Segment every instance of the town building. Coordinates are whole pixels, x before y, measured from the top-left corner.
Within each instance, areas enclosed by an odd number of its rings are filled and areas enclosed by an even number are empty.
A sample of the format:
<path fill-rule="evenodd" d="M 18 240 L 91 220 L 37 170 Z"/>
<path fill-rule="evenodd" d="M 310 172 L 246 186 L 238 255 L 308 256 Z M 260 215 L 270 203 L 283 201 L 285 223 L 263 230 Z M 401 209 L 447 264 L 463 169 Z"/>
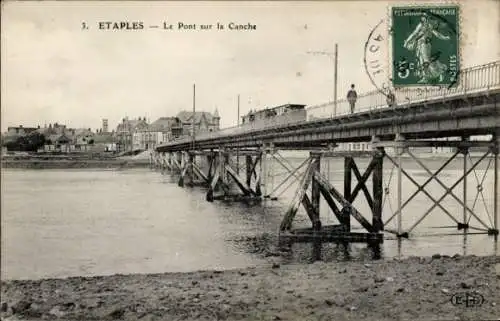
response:
<path fill-rule="evenodd" d="M 102 132 L 104 133 L 108 133 L 108 119 L 103 119 L 102 122 Z"/>
<path fill-rule="evenodd" d="M 75 129 L 68 131 L 71 133 L 73 146 L 72 150 L 79 151 L 89 151 L 94 143 L 94 138 L 95 134 L 92 132 L 90 128 L 86 129 L 87 128 L 81 128 L 79 129 Z"/>
<path fill-rule="evenodd" d="M 118 151 L 118 145 L 112 133 L 106 132 L 101 131 L 100 133 L 96 133 L 93 137 L 93 143 L 91 149 L 94 152 L 114 152 Z"/>
<path fill-rule="evenodd" d="M 182 124 L 179 118 L 175 117 L 160 117 L 159 119 L 149 125 L 148 127 L 137 130 L 133 135 L 134 149 L 152 149 L 159 145 L 172 140 L 181 136 L 182 136 L 183 130 Z"/>
<path fill-rule="evenodd" d="M 15 127 L 8 127 L 7 131 L 2 137 L 2 144 L 5 144 L 16 141 L 19 137 L 21 137 L 25 136 L 30 133 L 37 131 L 40 127 L 39 125 L 37 128 L 33 127 L 25 127 L 22 125 Z"/>
<path fill-rule="evenodd" d="M 41 126 L 35 127 L 23 127 L 23 125 L 19 125 L 21 126 L 13 127 L 8 127 L 8 129 L 6 135 L 7 136 L 14 136 L 18 137 L 26 135 L 41 128 L 39 127 Z"/>
<path fill-rule="evenodd" d="M 189 111 L 182 111 L 178 113 L 176 117 L 178 118 L 182 128 L 182 136 L 192 136 L 192 127 L 194 122 L 195 135 L 199 133 L 218 131 L 220 128 L 220 117 L 216 108 L 214 113 L 203 111 L 199 111 L 194 113 Z"/>
<path fill-rule="evenodd" d="M 118 124 L 115 134 L 117 139 L 118 149 L 120 151 L 131 151 L 134 147 L 133 134 L 138 131 L 148 127 L 148 124 L 146 120 L 146 117 L 142 118 L 140 117 L 136 119 L 128 119 L 128 117 L 125 117 L 120 124 Z"/>
<path fill-rule="evenodd" d="M 46 142 L 45 146 L 44 147 L 44 151 L 51 152 L 53 151 L 58 152 L 70 152 L 74 147 L 73 143 L 73 139 L 64 133 L 58 134 L 56 134 L 58 133 L 47 136 L 45 136 Z"/>

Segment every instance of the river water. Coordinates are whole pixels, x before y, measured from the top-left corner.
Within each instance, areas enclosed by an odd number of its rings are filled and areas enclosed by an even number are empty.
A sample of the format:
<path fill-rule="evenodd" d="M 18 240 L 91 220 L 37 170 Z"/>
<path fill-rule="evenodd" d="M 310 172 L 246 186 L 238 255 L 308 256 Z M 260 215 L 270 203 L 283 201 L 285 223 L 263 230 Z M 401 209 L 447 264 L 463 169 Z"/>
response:
<path fill-rule="evenodd" d="M 205 201 L 205 188 L 178 188 L 176 177 L 147 169 L 113 170 L 24 170 L 2 169 L 1 244 L 2 248 L 1 273 L 2 279 L 32 279 L 89 275 L 106 275 L 118 273 L 151 273 L 213 269 L 226 269 L 267 264 L 270 260 L 243 241 L 275 233 L 295 191 L 293 186 L 276 201 L 266 201 L 260 204 L 227 203 L 218 201 L 211 203 Z M 465 254 L 486 255 L 499 254 L 498 247 L 492 236 L 483 234 L 463 236 L 456 228 L 436 228 L 456 225 L 441 209 L 437 208 L 414 230 L 411 239 L 400 241 L 388 233 L 381 249 L 381 257 L 442 254 Z M 487 158 L 469 177 L 467 203 L 488 226 L 492 226 L 493 204 L 493 170 Z M 384 165 L 384 184 L 389 192 L 384 200 L 383 215 L 384 223 L 396 209 L 396 170 L 387 161 Z M 433 203 L 426 195 L 420 194 L 403 210 L 403 228 L 408 229 Z M 333 159 L 322 164 L 322 168 L 332 183 L 342 191 L 343 160 Z M 295 245 L 286 262 L 311 262 L 311 244 Z M 448 166 L 439 178 L 446 184 L 451 185 L 461 176 L 462 160 L 460 159 Z M 405 168 L 414 179 L 422 184 L 430 175 L 409 160 L 405 160 Z M 319 258 L 326 261 L 345 259 L 337 245 L 325 245 Z M 371 259 L 365 244 L 350 244 L 349 259 Z M 454 217 L 461 220 L 463 211 L 461 205 L 448 196 L 442 204 Z M 284 176 L 284 169 L 275 162 L 273 174 L 268 177 L 269 188 L 276 187 Z M 361 192 L 354 206 L 370 220 L 367 204 Z M 429 193 L 437 199 L 444 194 L 444 189 L 435 182 L 428 185 Z M 409 180 L 403 180 L 403 200 L 407 199 L 416 189 Z M 323 224 L 335 221 L 326 204 L 321 204 Z M 307 217 L 302 209 L 298 214 L 294 226 L 309 226 Z M 424 161 L 433 171 L 443 163 L 443 158 Z M 452 191 L 462 199 L 462 188 L 460 184 Z M 358 164 L 362 174 L 368 162 L 362 159 Z M 473 216 L 469 223 L 476 227 L 483 227 Z M 397 228 L 395 218 L 385 228 Z M 483 189 L 476 201 L 477 185 L 481 185 Z M 299 164 L 302 160 L 296 159 L 292 163 Z"/>

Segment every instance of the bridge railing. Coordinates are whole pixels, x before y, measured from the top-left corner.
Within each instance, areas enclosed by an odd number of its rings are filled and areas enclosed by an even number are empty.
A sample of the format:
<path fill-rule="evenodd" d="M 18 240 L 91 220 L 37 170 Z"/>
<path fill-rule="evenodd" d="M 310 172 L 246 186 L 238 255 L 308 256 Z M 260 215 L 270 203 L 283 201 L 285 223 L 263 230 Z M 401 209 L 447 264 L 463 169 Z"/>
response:
<path fill-rule="evenodd" d="M 462 95 L 488 89 L 495 89 L 500 87 L 500 60 L 487 64 L 473 67 L 462 70 L 459 75 L 459 79 L 456 85 L 451 87 L 445 86 L 437 86 L 422 88 L 402 88 L 394 90 L 395 100 L 395 105 L 400 106 L 412 103 L 426 101 L 432 99 L 446 98 L 457 95 Z M 388 107 L 386 95 L 377 90 L 363 94 L 359 95 L 355 107 L 355 113 L 370 110 Z M 329 118 L 333 116 L 334 106 L 333 102 L 329 102 L 321 105 L 307 107 L 308 120 L 320 118 Z M 350 114 L 350 106 L 346 99 L 337 100 L 337 109 L 336 116 Z"/>
<path fill-rule="evenodd" d="M 404 88 L 398 89 L 394 92 L 395 98 L 395 106 L 401 106 L 430 100 L 441 99 L 492 89 L 496 89 L 500 88 L 500 60 L 487 64 L 473 67 L 462 70 L 459 75 L 459 80 L 454 87 L 449 87 L 439 86 L 423 88 Z M 307 120 L 333 118 L 333 101 L 325 104 L 306 107 L 306 117 L 298 112 L 292 112 L 286 117 L 273 118 L 236 126 L 225 128 L 219 131 L 202 133 L 196 135 L 195 140 L 217 138 L 239 134 L 255 132 L 265 129 L 271 129 L 287 124 L 292 125 L 302 123 L 307 116 Z M 384 108 L 388 108 L 387 100 L 385 95 L 379 91 L 375 90 L 358 96 L 355 108 L 355 113 Z M 350 107 L 347 99 L 337 100 L 337 111 L 335 117 L 350 114 Z M 179 139 L 163 145 L 165 146 L 191 142 L 192 139 L 190 137 Z"/>

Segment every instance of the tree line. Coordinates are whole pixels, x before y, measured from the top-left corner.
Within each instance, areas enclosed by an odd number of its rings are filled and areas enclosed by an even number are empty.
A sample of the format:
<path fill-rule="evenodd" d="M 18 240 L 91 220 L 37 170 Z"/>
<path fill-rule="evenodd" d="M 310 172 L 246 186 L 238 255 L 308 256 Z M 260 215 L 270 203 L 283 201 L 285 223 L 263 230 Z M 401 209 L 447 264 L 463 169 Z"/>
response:
<path fill-rule="evenodd" d="M 9 141 L 5 142 L 2 142 L 2 146 L 7 148 L 8 151 L 15 151 L 34 152 L 38 151 L 42 147 L 47 144 L 53 143 L 42 134 L 37 132 L 36 133 L 32 133 L 28 135 L 18 137 L 14 140 Z"/>

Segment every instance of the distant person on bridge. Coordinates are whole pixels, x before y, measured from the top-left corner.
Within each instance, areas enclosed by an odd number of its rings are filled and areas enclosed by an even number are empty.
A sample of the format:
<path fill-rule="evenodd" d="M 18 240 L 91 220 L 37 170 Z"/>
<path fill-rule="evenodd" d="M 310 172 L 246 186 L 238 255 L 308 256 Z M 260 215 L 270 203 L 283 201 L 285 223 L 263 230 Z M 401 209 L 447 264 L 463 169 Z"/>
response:
<path fill-rule="evenodd" d="M 387 100 L 388 107 L 392 107 L 395 106 L 395 98 L 396 100 L 394 93 L 391 91 L 389 91 L 387 95 L 386 102 Z"/>
<path fill-rule="evenodd" d="M 357 93 L 354 88 L 355 88 L 355 84 L 351 84 L 351 88 L 348 92 L 347 95 L 347 99 L 349 102 L 350 106 L 351 114 L 354 113 L 355 105 L 355 104 L 357 100 Z"/>

